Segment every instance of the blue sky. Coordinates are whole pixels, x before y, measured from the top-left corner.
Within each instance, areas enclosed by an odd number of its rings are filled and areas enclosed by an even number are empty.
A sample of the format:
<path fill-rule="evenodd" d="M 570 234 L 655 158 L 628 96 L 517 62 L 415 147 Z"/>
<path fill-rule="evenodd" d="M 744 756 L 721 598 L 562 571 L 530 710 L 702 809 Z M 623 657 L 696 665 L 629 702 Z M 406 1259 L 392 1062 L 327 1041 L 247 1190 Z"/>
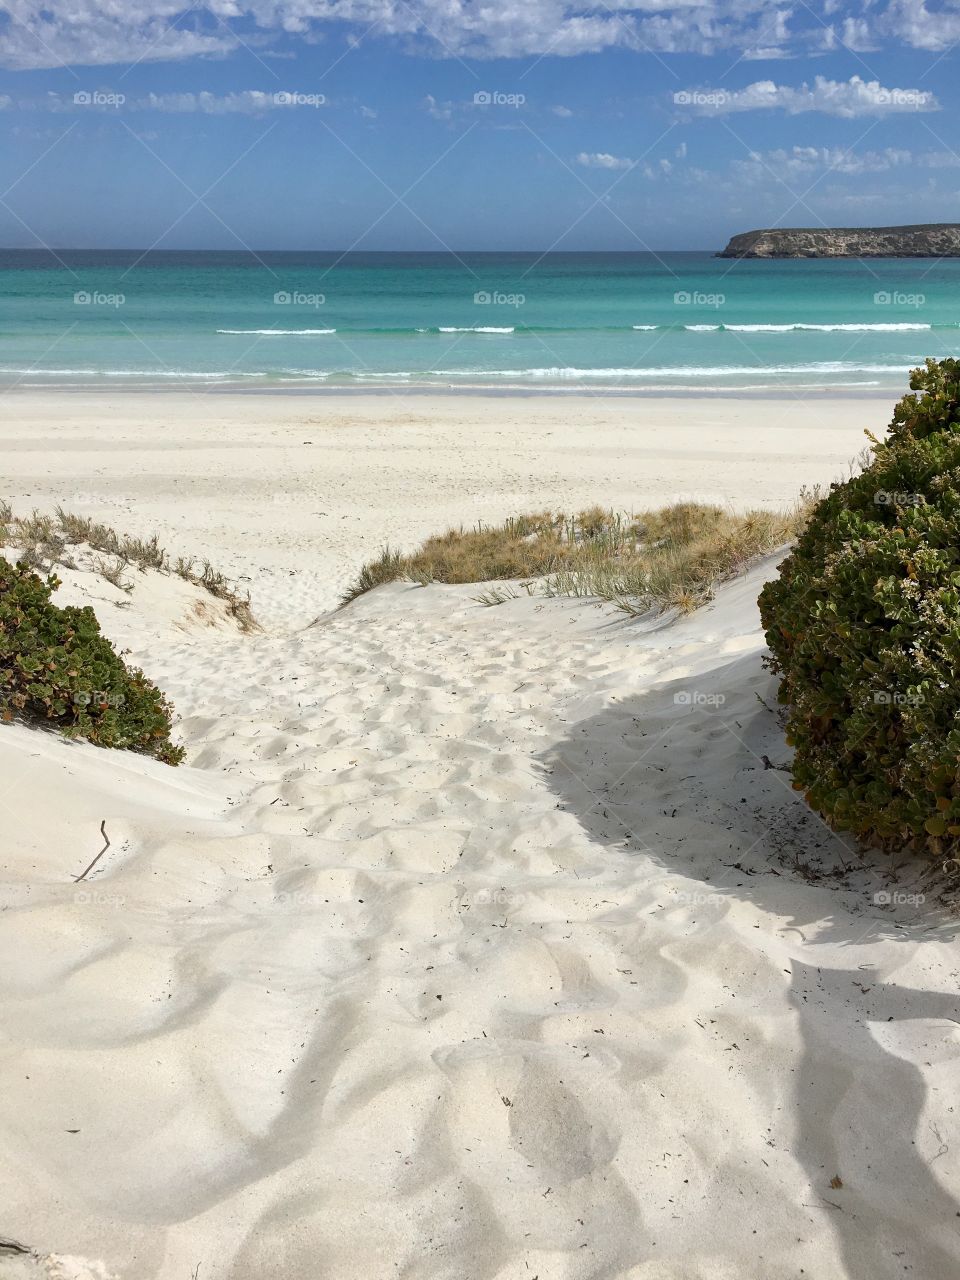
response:
<path fill-rule="evenodd" d="M 473 249 L 716 249 L 734 232 L 761 226 L 865 225 L 960 220 L 959 54 L 960 4 L 930 8 L 921 0 L 844 5 L 721 0 L 584 5 L 558 0 L 511 0 L 483 5 L 461 0 L 228 0 L 189 10 L 159 0 L 11 2 L 0 13 L 0 244 L 10 247 Z"/>

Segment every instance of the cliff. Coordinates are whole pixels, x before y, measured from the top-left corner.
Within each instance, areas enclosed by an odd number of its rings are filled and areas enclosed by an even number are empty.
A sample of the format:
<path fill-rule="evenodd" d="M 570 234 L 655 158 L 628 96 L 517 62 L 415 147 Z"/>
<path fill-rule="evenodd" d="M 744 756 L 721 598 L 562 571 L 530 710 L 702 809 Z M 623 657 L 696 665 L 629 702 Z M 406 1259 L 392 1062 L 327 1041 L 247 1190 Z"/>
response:
<path fill-rule="evenodd" d="M 758 230 L 735 235 L 718 257 L 725 258 L 901 257 L 945 257 L 960 256 L 960 224 L 927 224 L 910 226 L 865 228 L 815 228 Z"/>

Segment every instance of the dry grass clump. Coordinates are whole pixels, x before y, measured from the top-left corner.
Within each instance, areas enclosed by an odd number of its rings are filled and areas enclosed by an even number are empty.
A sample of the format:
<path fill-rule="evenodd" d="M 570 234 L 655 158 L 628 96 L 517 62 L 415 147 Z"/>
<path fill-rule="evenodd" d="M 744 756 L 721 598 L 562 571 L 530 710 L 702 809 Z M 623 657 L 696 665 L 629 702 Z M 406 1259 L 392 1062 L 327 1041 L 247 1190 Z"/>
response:
<path fill-rule="evenodd" d="M 790 512 L 749 511 L 741 514 L 716 506 L 688 502 L 629 516 L 597 506 L 573 516 L 548 512 L 512 517 L 499 525 L 451 530 L 428 539 L 415 553 L 406 556 L 388 549 L 366 566 L 341 602 L 346 603 L 373 587 L 399 579 L 424 584 L 433 582 L 456 583 L 515 580 L 527 594 L 564 595 L 605 600 L 633 616 L 654 609 L 692 610 L 709 599 L 717 584 L 740 573 L 754 558 L 771 552 L 795 538 L 803 526 L 816 495 L 805 493 Z M 484 604 L 498 604 L 520 593 L 515 589 L 501 586 L 477 598 Z"/>
<path fill-rule="evenodd" d="M 78 567 L 71 553 L 82 545 L 99 554 L 93 562 L 94 571 L 124 591 L 132 590 L 132 581 L 123 575 L 132 568 L 144 572 L 150 568 L 162 574 L 173 574 L 204 589 L 227 605 L 228 611 L 244 632 L 259 629 L 250 609 L 249 597 L 238 592 L 234 586 L 207 561 L 180 558 L 172 562 L 155 535 L 147 540 L 122 535 L 107 526 L 57 507 L 53 516 L 34 511 L 29 516 L 15 517 L 9 504 L 0 499 L 0 546 L 11 547 L 20 552 L 18 562 L 28 568 L 48 573 L 58 564 L 71 570 Z"/>

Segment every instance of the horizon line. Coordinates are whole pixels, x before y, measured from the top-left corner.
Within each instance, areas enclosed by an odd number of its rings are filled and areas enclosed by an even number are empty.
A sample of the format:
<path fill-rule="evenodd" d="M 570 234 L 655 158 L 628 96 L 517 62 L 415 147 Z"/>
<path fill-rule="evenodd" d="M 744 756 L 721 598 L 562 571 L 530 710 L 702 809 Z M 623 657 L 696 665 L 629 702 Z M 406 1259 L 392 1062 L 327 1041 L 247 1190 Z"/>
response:
<path fill-rule="evenodd" d="M 353 255 L 378 253 L 385 254 L 433 254 L 437 256 L 455 257 L 466 254 L 538 254 L 543 257 L 562 254 L 622 254 L 654 256 L 670 253 L 713 253 L 718 251 L 712 247 L 704 247 L 677 249 L 611 249 L 543 250 L 534 248 L 526 249 L 367 249 L 311 248 L 299 247 L 294 249 L 262 247 L 239 249 L 196 247 L 168 249 L 146 248 L 135 246 L 103 246 L 93 247 L 71 246 L 45 246 L 0 246 L 0 253 L 45 253 L 53 255 L 67 253 L 119 252 L 148 254 L 171 253 L 220 253 L 253 256 L 266 253 L 316 253 L 335 254 L 345 257 Z"/>

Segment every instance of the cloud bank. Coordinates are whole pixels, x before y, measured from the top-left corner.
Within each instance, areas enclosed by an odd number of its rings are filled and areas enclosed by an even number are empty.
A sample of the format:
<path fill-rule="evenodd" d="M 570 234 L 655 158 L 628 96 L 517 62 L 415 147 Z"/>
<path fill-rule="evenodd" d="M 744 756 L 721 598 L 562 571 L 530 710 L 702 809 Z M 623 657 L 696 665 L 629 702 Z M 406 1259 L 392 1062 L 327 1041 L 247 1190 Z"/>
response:
<path fill-rule="evenodd" d="M 775 58 L 847 48 L 864 51 L 893 45 L 943 53 L 960 38 L 960 11 L 955 0 L 942 0 L 938 8 L 919 0 L 858 0 L 859 7 L 827 4 L 822 17 L 806 4 L 792 5 L 775 0 L 615 0 L 609 5 L 576 0 L 499 0 L 495 5 L 474 0 L 209 0 L 195 7 L 168 0 L 7 0 L 0 36 L 0 63 L 9 68 L 105 65 L 223 55 L 245 46 L 261 53 L 272 46 L 299 39 L 313 40 L 344 29 L 364 40 L 397 39 L 403 49 L 439 57 L 481 58 L 568 57 L 617 47 L 647 52 L 713 54 L 732 49 L 745 58 Z"/>
<path fill-rule="evenodd" d="M 740 90 L 730 90 L 721 88 L 678 90 L 673 95 L 674 105 L 702 115 L 723 115 L 762 110 L 779 110 L 791 114 L 815 112 L 846 118 L 935 111 L 940 109 L 934 93 L 914 88 L 886 88 L 877 81 L 866 81 L 854 74 L 848 81 L 836 81 L 817 75 L 812 84 L 804 83 L 797 87 L 776 84 L 773 80 L 757 81 Z"/>

